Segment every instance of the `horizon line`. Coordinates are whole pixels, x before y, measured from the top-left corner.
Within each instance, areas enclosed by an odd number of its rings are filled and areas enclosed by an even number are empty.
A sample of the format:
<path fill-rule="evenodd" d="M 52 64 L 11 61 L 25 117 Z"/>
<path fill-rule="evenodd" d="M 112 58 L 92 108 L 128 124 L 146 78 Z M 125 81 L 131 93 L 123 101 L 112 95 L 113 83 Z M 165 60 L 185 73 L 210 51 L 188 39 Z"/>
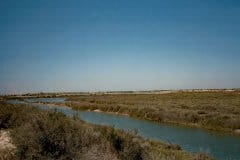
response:
<path fill-rule="evenodd" d="M 150 92 L 154 93 L 155 92 L 174 91 L 236 91 L 240 90 L 240 88 L 194 88 L 190 89 L 190 88 L 188 89 L 162 89 L 144 90 L 108 90 L 90 91 L 44 91 L 34 92 L 10 93 L 6 93 L 4 94 L 0 93 L 0 96 L 19 96 L 29 95 L 46 94 L 88 94 L 105 93 L 127 93 Z"/>

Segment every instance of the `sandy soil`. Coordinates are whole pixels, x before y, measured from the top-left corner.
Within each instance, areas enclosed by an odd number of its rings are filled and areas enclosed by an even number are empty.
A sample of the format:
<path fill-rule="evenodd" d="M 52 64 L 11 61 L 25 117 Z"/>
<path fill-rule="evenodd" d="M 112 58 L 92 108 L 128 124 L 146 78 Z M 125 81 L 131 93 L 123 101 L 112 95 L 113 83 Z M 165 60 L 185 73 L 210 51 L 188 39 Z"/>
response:
<path fill-rule="evenodd" d="M 10 149 L 14 149 L 15 147 L 11 142 L 10 133 L 8 131 L 0 130 L 0 150 Z"/>

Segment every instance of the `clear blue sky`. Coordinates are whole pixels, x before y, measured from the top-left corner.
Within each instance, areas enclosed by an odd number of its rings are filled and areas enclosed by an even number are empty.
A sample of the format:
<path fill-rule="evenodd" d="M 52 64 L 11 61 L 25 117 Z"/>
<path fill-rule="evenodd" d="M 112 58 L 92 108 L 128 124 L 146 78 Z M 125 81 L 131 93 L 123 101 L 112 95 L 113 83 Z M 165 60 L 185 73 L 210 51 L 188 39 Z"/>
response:
<path fill-rule="evenodd" d="M 104 0 L 78 0 L 74 1 L 56 0 L 35 1 L 31 0 L 8 0 L 0 2 L 0 93 L 15 93 L 61 91 L 93 91 L 116 90 L 140 90 L 163 89 L 210 88 L 240 88 L 240 0 L 234 0 Z"/>

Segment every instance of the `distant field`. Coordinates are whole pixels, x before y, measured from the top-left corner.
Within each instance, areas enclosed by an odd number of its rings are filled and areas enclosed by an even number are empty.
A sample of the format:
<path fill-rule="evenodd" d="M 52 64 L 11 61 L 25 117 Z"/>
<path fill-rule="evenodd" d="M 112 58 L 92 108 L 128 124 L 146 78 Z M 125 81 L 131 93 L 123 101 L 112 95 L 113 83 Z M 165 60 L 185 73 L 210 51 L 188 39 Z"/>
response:
<path fill-rule="evenodd" d="M 154 93 L 140 94 L 131 93 L 127 94 L 90 94 L 73 96 L 69 96 L 68 101 L 66 104 L 76 110 L 94 110 L 98 109 L 107 112 L 115 112 L 123 114 L 127 114 L 133 117 L 154 121 L 181 124 L 189 126 L 194 126 L 212 130 L 228 132 L 236 131 L 236 129 L 240 129 L 240 91 L 229 91 L 225 90 L 213 91 L 203 91 L 191 92 L 182 91 L 159 94 Z"/>

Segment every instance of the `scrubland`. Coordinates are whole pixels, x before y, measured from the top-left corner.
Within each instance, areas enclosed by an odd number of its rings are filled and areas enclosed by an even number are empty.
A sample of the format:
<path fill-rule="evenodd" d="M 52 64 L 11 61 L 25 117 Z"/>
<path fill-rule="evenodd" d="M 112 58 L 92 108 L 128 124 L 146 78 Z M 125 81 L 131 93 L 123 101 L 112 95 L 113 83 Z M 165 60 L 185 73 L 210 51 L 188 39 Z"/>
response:
<path fill-rule="evenodd" d="M 10 133 L 11 143 L 15 146 L 8 150 L 0 150 L 0 159 L 17 159 L 21 160 L 30 159 L 60 159 L 64 160 L 71 159 L 95 160 L 99 159 L 112 160 L 159 160 L 194 160 L 211 159 L 204 154 L 199 154 L 195 155 L 184 152 L 178 145 L 168 144 L 161 142 L 155 142 L 144 139 L 134 132 L 130 131 L 117 130 L 112 127 L 107 127 L 89 124 L 84 122 L 76 116 L 71 118 L 55 111 L 41 111 L 35 108 L 24 106 L 16 106 L 0 102 L 0 127 L 1 131 L 6 131 Z"/>
<path fill-rule="evenodd" d="M 86 95 L 70 96 L 68 99 L 67 106 L 71 107 L 76 110 L 100 110 L 106 112 L 112 112 L 122 114 L 128 114 L 129 116 L 149 120 L 158 122 L 179 124 L 193 127 L 206 128 L 204 129 L 219 131 L 233 133 L 240 128 L 240 91 L 233 91 L 231 92 L 219 90 L 221 91 L 195 92 L 176 92 L 165 94 L 96 94 Z"/>

